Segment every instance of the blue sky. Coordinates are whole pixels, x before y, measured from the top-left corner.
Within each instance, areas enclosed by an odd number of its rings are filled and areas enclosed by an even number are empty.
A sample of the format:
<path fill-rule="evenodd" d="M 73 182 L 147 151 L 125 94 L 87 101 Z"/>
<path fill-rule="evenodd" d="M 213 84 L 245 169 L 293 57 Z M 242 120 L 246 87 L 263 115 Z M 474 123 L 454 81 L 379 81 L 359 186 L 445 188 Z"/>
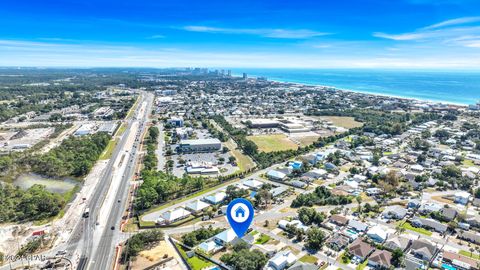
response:
<path fill-rule="evenodd" d="M 194 66 L 217 67 L 356 68 L 480 68 L 480 0 L 317 0 L 223 1 L 115 0 L 53 0 L 33 1 L 3 0 L 0 9 L 0 66 L 121 66 L 176 67 Z"/>

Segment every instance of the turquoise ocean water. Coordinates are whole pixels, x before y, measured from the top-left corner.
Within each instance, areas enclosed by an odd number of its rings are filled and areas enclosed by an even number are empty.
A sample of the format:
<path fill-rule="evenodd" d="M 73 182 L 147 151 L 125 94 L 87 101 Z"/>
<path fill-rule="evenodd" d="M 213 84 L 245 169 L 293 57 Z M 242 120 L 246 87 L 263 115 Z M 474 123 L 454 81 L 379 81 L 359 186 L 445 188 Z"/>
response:
<path fill-rule="evenodd" d="M 330 86 L 340 89 L 367 93 L 378 94 L 434 101 L 439 101 L 460 104 L 474 104 L 480 100 L 480 71 L 424 71 L 391 70 L 359 69 L 352 70 L 342 69 L 335 69 L 331 70 L 325 69 L 232 69 L 233 75 L 240 76 L 244 71 L 250 77 L 266 77 L 270 80 L 285 82 Z"/>

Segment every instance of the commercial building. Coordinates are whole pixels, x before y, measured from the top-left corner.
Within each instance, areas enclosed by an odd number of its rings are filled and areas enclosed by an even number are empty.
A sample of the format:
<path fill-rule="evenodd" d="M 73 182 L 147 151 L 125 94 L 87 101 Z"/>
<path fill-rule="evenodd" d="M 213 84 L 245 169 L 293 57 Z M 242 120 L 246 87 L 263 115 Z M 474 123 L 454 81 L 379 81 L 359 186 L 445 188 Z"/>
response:
<path fill-rule="evenodd" d="M 82 136 L 92 134 L 94 129 L 94 124 L 83 124 L 75 131 L 74 135 L 78 136 Z"/>
<path fill-rule="evenodd" d="M 109 134 L 110 135 L 112 135 L 115 131 L 117 127 L 117 123 L 106 123 L 104 124 L 103 124 L 99 127 L 98 132 L 105 132 Z"/>
<path fill-rule="evenodd" d="M 221 144 L 220 140 L 219 140 L 215 138 L 211 139 L 206 139 L 186 140 L 182 140 L 179 145 L 177 150 L 178 152 L 187 153 L 208 152 L 212 152 L 217 151 L 221 149 Z"/>
<path fill-rule="evenodd" d="M 274 128 L 278 127 L 280 123 L 276 120 L 266 119 L 251 119 L 244 122 L 245 124 L 249 125 L 250 128 Z"/>

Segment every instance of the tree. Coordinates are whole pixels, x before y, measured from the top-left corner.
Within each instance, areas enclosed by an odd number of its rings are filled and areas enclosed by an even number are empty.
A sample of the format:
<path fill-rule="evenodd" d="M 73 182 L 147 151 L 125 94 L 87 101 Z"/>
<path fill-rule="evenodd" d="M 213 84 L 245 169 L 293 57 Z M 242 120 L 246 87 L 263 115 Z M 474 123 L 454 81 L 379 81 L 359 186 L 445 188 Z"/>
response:
<path fill-rule="evenodd" d="M 393 250 L 392 254 L 391 263 L 396 267 L 400 267 L 403 255 L 404 255 L 402 250 L 398 248 L 394 250 Z"/>
<path fill-rule="evenodd" d="M 221 256 L 220 260 L 235 269 L 250 270 L 261 270 L 268 261 L 267 257 L 261 252 L 258 250 L 253 250 L 251 251 L 247 249 L 243 249 L 238 252 L 234 251 L 233 253 L 228 253 Z"/>
<path fill-rule="evenodd" d="M 307 231 L 307 234 L 306 247 L 313 250 L 319 250 L 323 245 L 325 239 L 325 235 L 324 234 L 319 228 L 313 227 Z"/>

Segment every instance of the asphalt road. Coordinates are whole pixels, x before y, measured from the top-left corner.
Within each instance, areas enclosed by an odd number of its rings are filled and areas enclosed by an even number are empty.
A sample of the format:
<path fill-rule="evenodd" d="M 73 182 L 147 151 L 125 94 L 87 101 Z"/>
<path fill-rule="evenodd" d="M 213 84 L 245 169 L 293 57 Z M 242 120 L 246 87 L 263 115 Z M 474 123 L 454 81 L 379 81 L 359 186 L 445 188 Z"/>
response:
<path fill-rule="evenodd" d="M 109 268 L 113 258 L 114 244 L 114 240 L 118 235 L 119 226 L 124 210 L 122 204 L 112 208 L 109 214 L 108 221 L 105 225 L 102 234 L 101 239 L 94 241 L 93 237 L 97 227 L 96 223 L 102 204 L 106 197 L 112 181 L 114 172 L 114 165 L 120 157 L 124 147 L 132 130 L 132 126 L 135 121 L 140 122 L 139 132 L 143 132 L 145 125 L 147 115 L 151 110 L 151 106 L 153 102 L 153 97 L 150 93 L 147 103 L 145 114 L 137 121 L 136 118 L 141 106 L 137 107 L 132 119 L 127 119 L 127 128 L 112 155 L 102 176 L 99 180 L 101 182 L 95 190 L 87 205 L 90 210 L 89 218 L 84 218 L 77 225 L 68 242 L 68 253 L 73 254 L 79 247 L 81 250 L 80 260 L 77 269 L 99 269 L 104 270 Z M 128 191 L 129 182 L 134 172 L 134 166 L 137 156 L 137 147 L 130 150 L 131 155 L 125 157 L 128 163 L 120 184 L 116 198 L 120 198 L 122 203 L 126 201 Z M 146 99 L 145 95 L 141 95 L 139 102 L 140 105 Z M 94 246 L 94 242 L 99 243 L 97 247 Z M 111 230 L 111 226 L 115 226 L 115 230 Z M 93 250 L 97 251 L 92 255 Z M 135 143 L 138 148 L 138 142 Z M 72 261 L 76 259 L 71 257 Z"/>
<path fill-rule="evenodd" d="M 125 210 L 124 206 L 125 206 L 124 202 L 127 200 L 129 188 L 129 183 L 132 178 L 135 171 L 135 164 L 139 154 L 137 152 L 139 143 L 135 142 L 136 147 L 131 149 L 126 169 L 121 180 L 120 186 L 115 197 L 119 199 L 121 203 L 114 202 L 119 206 L 111 209 L 106 226 L 105 226 L 97 248 L 95 254 L 93 254 L 90 266 L 86 269 L 97 269 L 102 270 L 111 268 L 114 256 L 114 248 L 117 244 L 117 241 L 120 237 L 120 223 Z M 149 94 L 146 98 L 147 104 L 143 115 L 140 115 L 138 132 L 136 136 L 141 137 L 145 130 L 148 116 L 151 111 L 153 100 L 153 95 Z M 115 230 L 111 230 L 111 226 L 115 226 Z M 144 101 L 142 99 L 139 104 Z"/>

